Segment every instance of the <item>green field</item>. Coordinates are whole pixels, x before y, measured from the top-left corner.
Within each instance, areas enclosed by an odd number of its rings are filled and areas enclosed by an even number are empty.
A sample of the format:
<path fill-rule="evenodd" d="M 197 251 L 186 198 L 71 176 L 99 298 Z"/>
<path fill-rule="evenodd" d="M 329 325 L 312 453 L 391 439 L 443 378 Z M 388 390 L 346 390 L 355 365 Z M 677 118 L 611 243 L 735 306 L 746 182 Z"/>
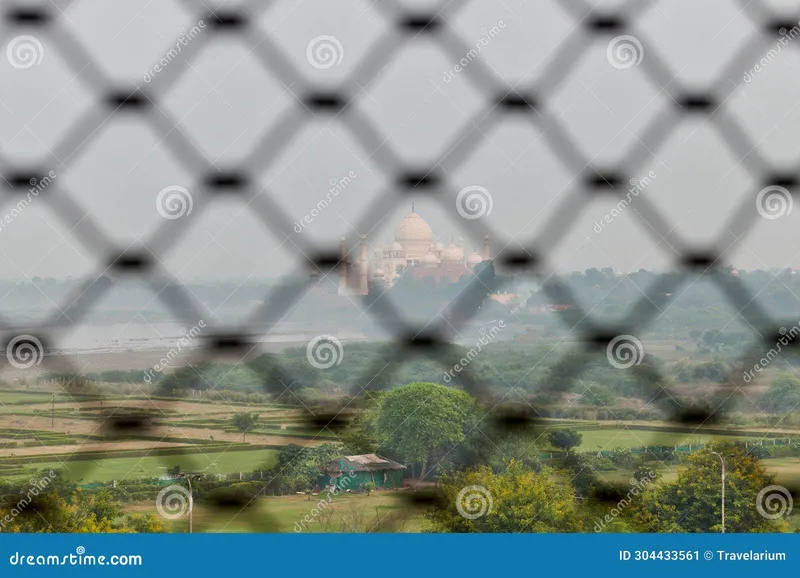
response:
<path fill-rule="evenodd" d="M 310 496 L 266 496 L 257 500 L 243 510 L 223 511 L 205 506 L 200 502 L 196 503 L 193 515 L 194 532 L 278 532 L 295 533 L 298 529 L 304 533 L 335 532 L 376 532 L 380 531 L 419 532 L 423 530 L 426 523 L 421 510 L 409 508 L 403 497 L 406 492 L 375 492 L 368 496 L 364 494 L 339 494 L 327 502 L 327 495 Z M 154 504 L 145 501 L 128 509 L 133 512 L 157 514 Z M 167 523 L 169 530 L 173 532 L 186 532 L 188 523 L 186 517 Z M 294 525 L 301 523 L 307 515 L 312 520 L 303 527 Z M 319 509 L 321 500 L 326 504 Z"/>
<path fill-rule="evenodd" d="M 662 432 L 656 429 L 650 430 L 608 429 L 583 430 L 577 429 L 582 435 L 582 442 L 579 449 L 583 451 L 602 450 L 611 450 L 619 448 L 638 448 L 648 446 L 670 446 L 707 443 L 711 441 L 756 441 L 764 438 L 755 435 L 751 437 L 739 436 L 730 436 L 714 434 Z"/>
<path fill-rule="evenodd" d="M 767 458 L 760 461 L 768 473 L 774 475 L 776 479 L 776 483 L 791 488 L 800 486 L 800 457 L 791 457 L 787 458 Z M 629 470 L 614 470 L 597 472 L 600 478 L 613 483 L 628 484 L 633 472 Z M 661 480 L 667 482 L 674 481 L 677 477 L 678 465 L 674 464 L 667 466 L 663 466 L 657 463 L 653 463 L 653 467 L 661 474 Z"/>
<path fill-rule="evenodd" d="M 11 392 L 5 391 L 0 391 L 0 404 L 7 404 L 38 403 L 38 404 L 51 402 L 53 398 L 53 394 L 40 394 L 20 392 L 15 391 Z M 56 402 L 62 402 L 72 401 L 67 395 L 56 394 Z"/>
<path fill-rule="evenodd" d="M 67 479 L 85 482 L 102 482 L 143 477 L 159 477 L 165 474 L 168 468 L 179 464 L 184 471 L 204 471 L 209 475 L 243 472 L 251 472 L 260 468 L 268 469 L 275 464 L 278 451 L 270 449 L 247 451 L 231 451 L 200 454 L 126 458 L 112 458 L 96 461 L 72 461 L 63 463 L 53 462 L 30 464 L 33 468 L 46 470 L 52 469 L 61 471 Z"/>

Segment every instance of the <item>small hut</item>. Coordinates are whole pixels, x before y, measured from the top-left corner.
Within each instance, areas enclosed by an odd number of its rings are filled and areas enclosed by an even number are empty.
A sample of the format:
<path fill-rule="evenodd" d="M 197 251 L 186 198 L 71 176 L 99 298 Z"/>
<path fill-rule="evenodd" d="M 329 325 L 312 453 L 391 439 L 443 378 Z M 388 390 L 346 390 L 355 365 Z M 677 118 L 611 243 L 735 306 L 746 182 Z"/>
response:
<path fill-rule="evenodd" d="M 336 486 L 340 490 L 355 489 L 362 488 L 368 484 L 373 484 L 375 488 L 401 488 L 403 484 L 403 474 L 406 466 L 374 454 L 347 456 L 331 462 L 322 468 L 323 474 L 319 483 L 320 487 Z"/>

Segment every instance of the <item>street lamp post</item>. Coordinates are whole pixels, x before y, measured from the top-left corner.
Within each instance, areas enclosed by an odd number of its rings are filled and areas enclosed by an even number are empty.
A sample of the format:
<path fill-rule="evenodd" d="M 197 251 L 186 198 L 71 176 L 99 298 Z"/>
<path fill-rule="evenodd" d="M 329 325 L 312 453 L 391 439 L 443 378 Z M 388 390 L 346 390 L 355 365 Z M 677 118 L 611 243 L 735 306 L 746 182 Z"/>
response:
<path fill-rule="evenodd" d="M 722 533 L 725 533 L 725 487 L 726 471 L 725 464 L 723 456 L 716 452 L 711 449 L 711 453 L 715 455 L 719 458 L 721 465 L 721 511 Z"/>
<path fill-rule="evenodd" d="M 193 501 L 192 480 L 201 478 L 203 474 L 201 473 L 179 473 L 178 477 L 186 479 L 188 484 L 189 496 L 189 533 L 193 533 Z"/>

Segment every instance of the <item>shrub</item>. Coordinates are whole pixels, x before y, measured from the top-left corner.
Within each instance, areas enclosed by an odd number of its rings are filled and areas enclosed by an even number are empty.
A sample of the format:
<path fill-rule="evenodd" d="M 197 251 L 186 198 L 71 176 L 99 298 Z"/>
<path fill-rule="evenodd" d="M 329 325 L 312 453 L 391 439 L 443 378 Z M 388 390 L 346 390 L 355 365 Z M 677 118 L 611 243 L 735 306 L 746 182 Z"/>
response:
<path fill-rule="evenodd" d="M 591 465 L 594 470 L 601 471 L 609 471 L 617 469 L 617 467 L 613 461 L 605 457 L 596 457 L 591 460 Z"/>
<path fill-rule="evenodd" d="M 265 484 L 256 482 L 241 482 L 225 486 L 217 487 L 210 490 L 201 495 L 200 499 L 211 502 L 217 505 L 224 507 L 228 505 L 238 505 L 243 506 L 249 503 L 264 491 Z"/>
<path fill-rule="evenodd" d="M 628 468 L 632 466 L 634 462 L 634 456 L 630 449 L 622 448 L 617 448 L 610 451 L 608 457 L 618 468 Z"/>
<path fill-rule="evenodd" d="M 800 455 L 800 447 L 791 444 L 789 445 L 761 446 L 757 446 L 754 448 L 749 448 L 749 452 L 756 457 L 762 458 L 767 457 L 779 458 L 780 457 L 792 457 Z"/>

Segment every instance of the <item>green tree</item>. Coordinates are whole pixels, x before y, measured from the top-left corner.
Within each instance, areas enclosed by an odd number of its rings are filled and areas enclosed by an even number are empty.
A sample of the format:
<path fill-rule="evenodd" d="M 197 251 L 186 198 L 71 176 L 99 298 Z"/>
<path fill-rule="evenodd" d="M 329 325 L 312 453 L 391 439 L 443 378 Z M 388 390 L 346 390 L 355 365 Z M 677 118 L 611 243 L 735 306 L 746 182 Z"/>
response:
<path fill-rule="evenodd" d="M 379 446 L 373 435 L 363 427 L 354 427 L 349 433 L 342 437 L 342 442 L 346 447 L 348 451 L 348 455 L 356 455 L 371 454 L 377 451 Z"/>
<path fill-rule="evenodd" d="M 151 514 L 127 514 L 124 519 L 123 523 L 124 527 L 135 533 L 159 533 L 165 531 L 163 524 L 158 518 Z"/>
<path fill-rule="evenodd" d="M 569 451 L 581 444 L 582 440 L 582 435 L 577 430 L 571 429 L 557 429 L 549 433 L 549 442 L 555 447 L 565 451 Z"/>
<path fill-rule="evenodd" d="M 236 430 L 243 433 L 243 442 L 246 442 L 246 432 L 254 430 L 259 420 L 259 415 L 255 413 L 240 412 L 233 415 L 231 421 Z"/>
<path fill-rule="evenodd" d="M 314 447 L 307 447 L 291 444 L 285 446 L 279 451 L 277 463 L 270 473 L 269 487 L 274 493 L 282 494 L 311 489 L 322 474 L 322 467 L 344 455 L 345 447 L 338 443 L 327 443 Z"/>
<path fill-rule="evenodd" d="M 551 470 L 545 468 L 538 474 L 512 459 L 502 473 L 494 473 L 488 466 L 455 473 L 440 480 L 439 486 L 443 494 L 441 502 L 426 514 L 435 530 L 443 532 L 573 532 L 581 530 L 582 524 L 574 497 L 574 490 L 568 480 L 555 479 Z"/>
<path fill-rule="evenodd" d="M 606 407 L 607 406 L 613 406 L 616 400 L 616 396 L 609 387 L 601 385 L 593 384 L 586 389 L 580 398 L 580 402 L 587 405 Z"/>
<path fill-rule="evenodd" d="M 465 426 L 474 410 L 474 401 L 467 393 L 442 385 L 429 382 L 416 382 L 390 391 L 381 400 L 376 421 L 376 430 L 377 436 L 382 445 L 394 451 L 403 460 L 409 463 L 418 463 L 422 465 L 420 477 L 424 479 L 428 462 L 441 452 L 450 450 L 465 439 Z"/>
<path fill-rule="evenodd" d="M 789 410 L 800 405 L 800 380 L 793 376 L 788 374 L 782 374 L 775 377 L 771 382 L 767 391 L 761 399 L 763 406 L 774 411 Z"/>
<path fill-rule="evenodd" d="M 364 396 L 363 408 L 355 418 L 346 433 L 341 437 L 341 441 L 346 447 L 350 455 L 356 455 L 376 453 L 379 446 L 375 430 L 378 409 L 383 392 L 377 392 L 367 391 Z"/>
<path fill-rule="evenodd" d="M 2 532 L 19 533 L 110 533 L 163 532 L 164 528 L 160 520 L 151 515 L 123 516 L 122 505 L 116 501 L 106 488 L 92 493 L 76 489 L 71 494 L 64 496 L 58 491 L 63 488 L 49 487 L 41 494 L 38 487 L 22 486 L 0 499 L 0 518 L 3 522 Z"/>
<path fill-rule="evenodd" d="M 726 469 L 725 494 L 726 532 L 776 532 L 785 531 L 789 525 L 781 518 L 769 519 L 760 513 L 756 503 L 760 493 L 766 487 L 776 485 L 773 476 L 768 475 L 758 459 L 751 455 L 743 446 L 726 442 L 713 444 L 690 455 L 685 466 L 679 467 L 677 479 L 671 482 L 650 485 L 645 492 L 636 516 L 642 530 L 658 532 L 721 532 L 721 465 L 718 457 L 712 451 L 716 452 L 725 459 Z M 761 499 L 761 509 L 769 514 L 773 513 L 770 504 Z"/>

